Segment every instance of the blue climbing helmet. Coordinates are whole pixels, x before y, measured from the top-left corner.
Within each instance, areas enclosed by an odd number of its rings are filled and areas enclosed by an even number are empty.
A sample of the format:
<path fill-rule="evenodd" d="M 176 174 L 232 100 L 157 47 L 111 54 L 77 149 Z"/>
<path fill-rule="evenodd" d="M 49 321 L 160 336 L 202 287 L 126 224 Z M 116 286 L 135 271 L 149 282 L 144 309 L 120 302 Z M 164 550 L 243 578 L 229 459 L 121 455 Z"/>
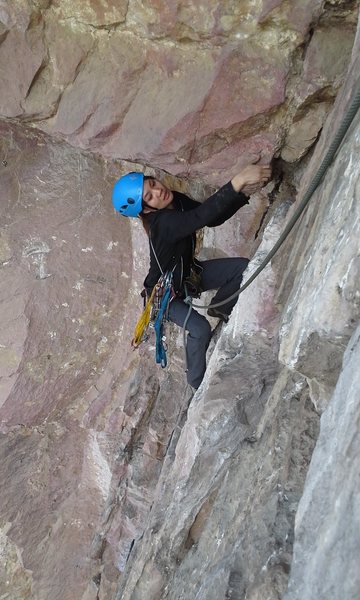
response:
<path fill-rule="evenodd" d="M 112 200 L 114 208 L 123 215 L 127 217 L 137 217 L 142 210 L 142 200 L 144 176 L 142 173 L 131 172 L 119 179 L 114 185 L 112 195 Z"/>

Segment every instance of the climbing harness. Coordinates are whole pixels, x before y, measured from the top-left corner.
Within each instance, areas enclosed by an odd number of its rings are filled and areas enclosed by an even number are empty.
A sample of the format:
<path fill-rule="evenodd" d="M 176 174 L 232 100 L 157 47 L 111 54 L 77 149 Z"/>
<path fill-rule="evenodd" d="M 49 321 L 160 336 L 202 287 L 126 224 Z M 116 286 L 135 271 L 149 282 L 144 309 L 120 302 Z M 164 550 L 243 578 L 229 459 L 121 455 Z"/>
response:
<path fill-rule="evenodd" d="M 223 301 L 214 304 L 204 305 L 193 304 L 191 296 L 184 298 L 184 302 L 195 308 L 207 309 L 208 307 L 215 308 L 224 305 L 238 296 L 250 285 L 266 266 L 276 253 L 286 239 L 304 211 L 312 196 L 317 188 L 330 165 L 348 130 L 360 106 L 360 86 L 354 95 L 350 105 L 330 146 L 318 170 L 306 191 L 303 198 L 283 232 L 279 239 L 260 265 L 248 280 L 234 293 Z"/>

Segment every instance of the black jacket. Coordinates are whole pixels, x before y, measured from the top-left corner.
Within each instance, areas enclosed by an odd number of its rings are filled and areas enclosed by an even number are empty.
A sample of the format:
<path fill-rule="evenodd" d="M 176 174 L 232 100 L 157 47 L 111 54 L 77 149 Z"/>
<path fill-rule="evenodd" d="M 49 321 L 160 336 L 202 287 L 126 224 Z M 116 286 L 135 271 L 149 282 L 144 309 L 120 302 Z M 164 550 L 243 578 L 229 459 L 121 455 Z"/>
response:
<path fill-rule="evenodd" d="M 183 279 L 188 276 L 193 259 L 197 231 L 205 226 L 214 227 L 222 224 L 236 213 L 240 208 L 248 203 L 248 197 L 244 194 L 235 192 L 230 181 L 204 202 L 199 203 L 178 192 L 173 192 L 173 209 L 164 209 L 150 213 L 146 216 L 150 227 L 150 268 L 144 283 L 145 288 L 149 293 L 157 282 L 161 274 L 158 261 L 163 272 L 170 270 L 176 265 L 174 272 L 174 287 L 176 292 L 183 293 Z"/>

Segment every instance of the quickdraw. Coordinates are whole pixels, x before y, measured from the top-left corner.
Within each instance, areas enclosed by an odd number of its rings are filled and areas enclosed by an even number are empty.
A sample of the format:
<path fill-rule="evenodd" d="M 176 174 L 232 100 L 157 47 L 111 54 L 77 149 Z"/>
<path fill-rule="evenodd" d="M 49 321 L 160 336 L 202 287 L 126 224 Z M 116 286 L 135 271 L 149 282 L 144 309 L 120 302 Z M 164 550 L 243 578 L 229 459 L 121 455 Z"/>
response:
<path fill-rule="evenodd" d="M 175 296 L 173 285 L 173 271 L 168 271 L 162 275 L 157 283 L 154 287 L 150 296 L 146 303 L 144 310 L 136 325 L 132 344 L 134 348 L 138 347 L 141 343 L 148 340 L 149 336 L 148 329 L 153 327 L 156 337 L 156 363 L 161 365 L 162 369 L 167 366 L 166 344 L 165 343 L 166 339 L 164 333 L 164 322 L 168 320 L 169 305 L 171 301 Z"/>
<path fill-rule="evenodd" d="M 144 309 L 135 327 L 134 336 L 131 343 L 134 348 L 137 348 L 140 344 L 148 339 L 147 329 L 149 325 L 151 317 L 152 307 L 155 291 L 155 286 L 150 296 L 146 302 Z"/>

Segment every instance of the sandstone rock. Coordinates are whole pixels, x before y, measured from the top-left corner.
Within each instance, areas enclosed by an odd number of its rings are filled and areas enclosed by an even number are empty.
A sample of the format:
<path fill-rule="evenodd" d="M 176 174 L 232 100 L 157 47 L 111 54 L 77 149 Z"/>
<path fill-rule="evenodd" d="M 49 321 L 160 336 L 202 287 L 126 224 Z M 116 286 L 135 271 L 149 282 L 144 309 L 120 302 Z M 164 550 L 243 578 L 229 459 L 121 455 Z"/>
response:
<path fill-rule="evenodd" d="M 322 6 L 320 1 L 313 2 L 306 0 L 303 2 L 287 3 L 280 0 L 266 0 L 262 3 L 260 22 L 265 23 L 269 22 L 278 25 L 280 29 L 287 25 L 290 30 L 297 31 L 303 35 L 307 32 L 312 20 L 316 20 L 320 15 L 322 11 Z"/>
<path fill-rule="evenodd" d="M 349 56 L 353 47 L 353 40 L 350 34 L 351 29 L 346 26 L 340 29 L 337 26 L 319 27 L 314 33 L 307 50 L 304 62 L 304 79 L 315 87 L 327 85 L 333 85 L 336 87 L 342 82 L 348 66 L 349 60 Z"/>
<path fill-rule="evenodd" d="M 281 260 L 290 263 L 286 275 L 294 265 L 299 246 L 305 236 L 308 247 L 314 249 L 328 241 L 321 229 L 327 223 L 338 229 L 334 239 L 341 246 L 344 235 L 341 217 L 347 219 L 347 212 L 336 208 L 336 200 L 318 194 L 318 205 L 314 204 L 308 209 L 297 237 L 289 240 L 283 256 L 274 262 L 272 275 L 267 271 L 266 284 L 263 288 L 260 279 L 240 297 L 235 314 L 225 329 L 213 352 L 203 384 L 193 400 L 176 451 L 174 462 L 165 466 L 159 482 L 158 497 L 143 539 L 135 549 L 116 598 L 140 598 L 147 586 L 157 585 L 154 598 L 220 598 L 234 593 L 251 598 L 281 597 L 285 592 L 291 559 L 294 515 L 317 434 L 317 417 L 308 400 L 309 387 L 301 376 L 290 382 L 288 370 L 281 372 L 276 383 L 276 361 L 272 363 L 270 357 L 276 346 L 272 339 L 276 330 L 277 312 L 273 300 L 276 266 L 282 272 Z M 274 423 L 290 423 L 288 415 L 279 420 L 273 411 L 280 397 L 298 399 L 299 395 L 308 399 L 303 405 L 307 417 L 301 441 L 294 441 L 290 446 L 302 450 L 293 463 L 300 467 L 295 480 L 291 476 L 292 484 L 279 487 L 281 503 L 287 505 L 286 516 L 275 510 L 279 518 L 269 521 L 269 515 L 274 513 L 274 501 L 268 489 L 263 496 L 259 490 L 264 490 L 259 472 L 255 482 L 249 483 L 256 455 Z M 341 347 L 333 358 L 328 344 L 337 345 L 340 329 L 344 337 L 354 326 L 355 318 L 347 322 L 345 314 L 357 308 L 350 302 L 340 316 L 338 334 L 321 340 L 322 346 L 318 347 L 319 340 L 311 334 L 309 314 L 296 331 L 298 335 L 307 327 L 308 361 L 321 384 L 330 375 L 328 395 L 339 373 Z M 258 444 L 253 450 L 250 468 L 246 470 L 246 450 L 241 446 L 239 469 L 243 468 L 240 491 L 236 486 L 236 476 L 231 467 L 235 442 L 230 425 L 235 426 L 236 420 L 230 399 L 238 389 L 241 397 L 247 398 L 246 375 L 252 382 L 252 400 L 258 393 L 259 376 L 254 374 L 249 363 L 256 356 L 258 363 L 252 366 L 263 374 L 264 387 L 262 399 L 267 398 L 260 417 L 260 407 L 245 403 L 237 416 L 240 420 L 238 441 Z M 351 171 L 348 167 L 357 148 L 357 123 L 354 123 L 333 167 L 335 179 L 339 176 L 337 169 Z M 294 323 L 301 322 L 299 307 L 300 298 L 307 300 L 301 277 L 295 285 L 298 300 L 287 304 L 293 307 Z M 337 267 L 345 276 L 352 261 L 346 253 L 337 252 Z M 332 318 L 312 298 L 311 309 L 319 322 Z M 320 294 L 326 280 L 312 276 L 307 289 Z M 305 565 L 299 557 L 299 569 L 291 589 L 295 594 L 300 577 L 306 583 Z M 349 233 L 346 239 L 358 240 L 358 218 L 349 219 Z M 356 594 L 359 585 L 351 566 L 348 589 Z M 315 536 L 310 534 L 307 549 L 303 546 L 300 551 L 317 552 Z M 355 185 L 355 178 L 342 178 L 342 198 L 348 185 L 351 191 Z M 310 596 L 318 593 L 314 577 L 316 566 L 309 574 L 315 588 L 301 588 Z M 327 245 L 324 252 L 317 252 L 313 263 L 321 270 L 323 255 L 330 251 Z M 237 517 L 244 518 L 245 511 L 247 519 L 246 533 L 242 533 Z M 282 442 L 276 443 L 274 450 L 267 458 L 282 453 Z M 266 531 L 266 540 L 273 539 L 275 544 L 267 545 L 265 557 L 262 535 Z M 289 334 L 289 329 L 282 340 L 282 357 L 286 356 L 291 366 L 284 344 Z M 243 437 L 243 425 L 250 430 L 255 422 L 255 433 Z M 250 491 L 262 499 L 258 512 Z M 275 242 L 279 234 L 275 227 L 272 239 L 264 238 L 264 243 Z M 271 482 L 276 469 L 272 463 L 267 481 Z M 339 99 L 338 108 L 349 94 L 349 87 Z M 354 192 L 350 191 L 348 202 L 354 208 Z M 240 508 L 242 492 L 249 504 Z M 356 278 L 349 298 L 356 297 Z M 272 380 L 274 386 L 271 393 L 265 384 Z M 251 336 L 256 338 L 256 351 L 251 345 Z M 229 531 L 235 531 L 234 536 L 228 544 Z M 261 458 L 258 465 L 267 465 L 266 459 Z M 307 251 L 305 273 L 310 263 Z M 265 524 L 261 512 L 266 506 Z M 334 128 L 334 122 L 329 120 L 327 127 Z M 325 135 L 320 146 L 320 152 L 326 141 Z M 261 246 L 256 260 L 261 261 Z M 343 576 L 338 574 L 337 581 L 343 581 Z M 341 108 L 335 119 L 341 119 Z M 300 269 L 304 269 L 304 263 L 300 260 Z M 322 469 L 317 461 L 317 473 Z M 237 360 L 241 356 L 241 370 Z M 236 372 L 239 389 L 235 383 Z M 299 494 L 293 494 L 295 486 Z M 350 86 L 357 87 L 353 80 Z"/>
<path fill-rule="evenodd" d="M 297 82 L 296 94 L 286 88 L 293 70 L 297 71 L 298 47 L 307 43 L 308 28 L 319 19 L 322 11 L 321 2 L 285 2 L 247 3 L 235 6 L 230 2 L 194 5 L 186 0 L 170 3 L 115 3 L 111 0 L 104 2 L 37 2 L 31 6 L 18 0 L 13 8 L 6 6 L 2 20 L 7 31 L 0 48 L 0 62 L 6 85 L 1 87 L 0 108 L 2 115 L 24 118 L 52 134 L 66 137 L 72 144 L 99 152 L 110 158 L 121 158 L 155 165 L 172 173 L 195 177 L 206 177 L 208 182 L 217 185 L 229 178 L 240 162 L 254 160 L 262 149 L 263 160 L 268 160 L 278 148 L 283 132 L 283 111 L 288 112 L 288 127 L 292 125 L 293 106 L 284 99 L 293 95 L 298 104 L 307 101 L 315 93 L 333 87 L 333 92 L 322 100 L 331 101 L 343 78 L 353 38 L 353 23 L 348 19 L 344 28 L 338 28 L 335 17 L 327 23 L 323 18 L 320 30 L 315 30 L 305 56 L 304 70 Z M 318 111 L 315 125 L 311 127 L 311 139 L 321 125 Z M 298 158 L 307 150 L 306 142 L 297 153 Z M 20 54 L 28 58 L 19 61 Z"/>
<path fill-rule="evenodd" d="M 118 128 L 118 123 L 122 121 L 138 87 L 137 79 L 144 68 L 145 59 L 142 50 L 134 47 L 132 36 L 127 35 L 121 38 L 111 38 L 110 43 L 101 39 L 97 49 L 81 66 L 74 81 L 73 85 L 67 88 L 62 96 L 56 116 L 48 125 L 44 124 L 44 128 L 53 134 L 57 131 L 73 139 L 77 138 L 78 144 L 84 147 L 89 147 L 92 143 L 94 148 Z M 114 82 L 114 73 L 118 74 Z M 111 78 L 111 87 L 107 84 Z"/>
<path fill-rule="evenodd" d="M 53 117 L 57 112 L 63 92 L 72 85 L 90 52 L 94 43 L 93 36 L 88 32 L 75 31 L 62 23 L 57 18 L 47 19 L 44 34 L 44 41 L 50 58 L 43 60 L 41 68 L 37 74 L 36 79 L 23 103 L 25 114 L 30 115 L 37 120 Z M 75 105 L 71 105 L 69 118 L 72 118 Z"/>
<path fill-rule="evenodd" d="M 128 2 L 124 0 L 119 1 L 113 0 L 107 0 L 100 2 L 96 0 L 88 0 L 81 2 L 73 2 L 69 0 L 52 0 L 51 5 L 54 12 L 60 20 L 68 20 L 72 21 L 76 24 L 82 25 L 87 24 L 96 27 L 114 26 L 125 21 L 128 8 Z"/>
<path fill-rule="evenodd" d="M 7 202 L 2 205 L 2 225 L 12 257 L 2 265 L 3 295 L 3 308 L 6 312 L 9 335 L 5 338 L 5 345 L 17 352 L 21 366 L 16 377 L 12 377 L 12 394 L 2 406 L 2 418 L 7 424 L 14 423 L 35 424 L 53 409 L 61 412 L 61 405 L 68 402 L 67 390 L 72 389 L 71 396 L 81 395 L 89 386 L 91 375 L 99 371 L 110 352 L 111 340 L 117 339 L 124 319 L 123 304 L 130 283 L 131 257 L 119 251 L 119 233 L 123 242 L 130 243 L 130 233 L 126 223 L 118 223 L 111 213 L 108 188 L 104 187 L 105 171 L 95 161 L 58 145 L 48 146 L 45 139 L 30 132 L 26 135 L 19 133 L 14 127 L 2 125 L 2 133 L 8 160 L 2 167 L 5 177 L 3 195 Z M 11 331 L 21 323 L 22 334 L 12 339 Z M 20 399 L 25 395 L 31 398 L 25 410 Z"/>
<path fill-rule="evenodd" d="M 266 0 L 262 2 L 143 2 L 18 0 L 0 3 L 0 114 L 0 237 L 0 451 L 1 507 L 0 540 L 2 556 L 0 594 L 15 600 L 92 600 L 116 597 L 146 599 L 279 598 L 285 594 L 296 534 L 296 548 L 288 595 L 319 596 L 316 573 L 326 573 L 319 542 L 327 539 L 326 558 L 337 578 L 328 577 L 335 599 L 344 597 L 339 582 L 346 580 L 349 594 L 357 595 L 359 583 L 350 547 L 356 547 L 356 511 L 351 512 L 351 494 L 356 495 L 356 460 L 345 461 L 356 454 L 356 411 L 350 395 L 357 339 L 347 355 L 334 399 L 329 401 L 342 367 L 343 352 L 358 321 L 357 200 L 358 121 L 353 124 L 331 170 L 296 229 L 265 271 L 240 299 L 229 325 L 216 329 L 204 384 L 187 408 L 181 335 L 169 330 L 170 366 L 164 373 L 154 367 L 152 340 L 136 353 L 128 351 L 133 327 L 141 309 L 140 290 L 148 259 L 147 241 L 140 224 L 118 219 L 110 205 L 111 184 L 122 172 L 153 164 L 146 172 L 162 177 L 167 168 L 165 180 L 201 200 L 250 160 L 268 160 L 286 144 L 296 150 L 282 159 L 298 161 L 295 166 L 277 160 L 276 180 L 223 228 L 204 234 L 204 252 L 254 255 L 253 270 L 276 241 L 296 199 L 292 189 L 307 187 L 359 82 L 357 38 L 347 81 L 309 161 L 307 153 L 343 80 L 353 39 L 357 3 Z M 294 531 L 294 520 L 318 431 L 319 414 L 330 403 L 322 418 L 324 427 Z M 337 547 L 348 562 L 348 570 L 336 562 Z M 329 458 L 334 476 L 330 481 L 323 453 Z M 192 181 L 175 181 L 171 174 L 180 173 Z M 272 222 L 263 235 L 262 221 Z M 324 518 L 319 530 L 318 505 Z M 279 321 L 282 329 L 278 362 Z M 60 138 L 89 152 L 80 152 Z M 52 139 L 34 128 L 52 133 Z"/>
<path fill-rule="evenodd" d="M 9 550 L 9 570 L 2 574 L 1 591 L 5 593 L 8 579 L 15 599 L 28 598 L 28 589 L 31 584 L 37 599 L 80 597 L 88 584 L 99 572 L 98 557 L 90 558 L 89 550 L 114 485 L 112 475 L 117 486 L 124 461 L 115 461 L 119 450 L 118 431 L 123 430 L 122 442 L 125 446 L 144 415 L 145 408 L 138 388 L 137 410 L 126 400 L 131 384 L 131 372 L 137 361 L 128 352 L 132 329 L 142 304 L 136 302 L 137 286 L 142 274 L 133 276 L 130 223 L 116 218 L 111 207 L 110 188 L 113 176 L 103 163 L 31 130 L 20 129 L 13 124 L 1 123 L 1 130 L 1 189 L 1 320 L 0 363 L 1 403 L 1 441 L 2 523 L 7 523 L 4 540 Z M 161 456 L 162 446 L 157 447 L 157 433 L 153 426 L 144 445 L 154 438 L 153 447 L 145 448 L 147 469 L 157 463 L 156 452 Z M 160 442 L 171 426 L 171 413 L 168 424 L 158 421 Z M 144 375 L 144 384 L 157 392 L 158 380 Z M 104 367 L 112 356 L 114 361 L 108 372 Z M 131 297 L 133 308 L 125 307 L 126 298 Z"/>
<path fill-rule="evenodd" d="M 32 585 L 32 581 L 31 572 L 25 569 L 22 562 L 21 553 L 21 549 L 17 547 L 7 536 L 7 532 L 10 527 L 10 522 L 0 529 L 0 548 L 2 560 L 1 561 L 0 572 L 1 592 L 6 594 L 8 600 L 16 600 L 19 598 L 30 597 Z"/>
<path fill-rule="evenodd" d="M 357 200 L 358 172 L 352 167 L 358 158 L 359 151 L 357 141 L 360 120 L 358 115 L 351 126 L 351 134 L 347 136 L 337 154 L 336 161 L 315 194 L 306 216 L 306 241 L 300 234 L 293 244 L 292 255 L 301 253 L 295 287 L 296 291 L 291 297 L 285 310 L 281 332 L 280 359 L 288 365 L 306 375 L 312 383 L 313 399 L 319 409 L 324 409 L 332 392 L 341 368 L 342 356 L 352 331 L 360 316 L 358 292 L 359 261 L 357 256 L 359 231 L 359 204 Z M 356 89 L 357 82 L 350 78 L 347 86 L 337 100 L 334 116 L 328 120 L 323 136 L 309 167 L 307 177 L 302 186 L 303 192 L 311 174 L 315 174 L 332 138 L 339 127 L 348 106 L 348 97 L 351 89 Z M 357 57 L 351 68 L 356 70 Z M 318 355 L 318 360 L 314 362 L 313 356 Z M 314 287 L 314 281 L 319 283 Z"/>
<path fill-rule="evenodd" d="M 314 32 L 307 48 L 303 63 L 303 73 L 295 87 L 294 93 L 297 104 L 297 108 L 294 114 L 292 123 L 287 134 L 281 153 L 282 158 L 288 162 L 297 161 L 303 157 L 316 140 L 328 114 L 337 91 L 343 81 L 351 55 L 352 43 L 348 33 L 351 27 L 346 25 L 341 29 L 326 22 Z"/>
<path fill-rule="evenodd" d="M 292 544 L 292 525 L 296 504 L 306 470 L 303 465 L 308 461 L 316 435 L 318 417 L 307 400 L 305 381 L 284 371 L 278 374 L 276 331 L 278 315 L 273 303 L 275 279 L 272 269 L 268 266 L 266 278 L 260 279 L 240 297 L 236 310 L 214 349 L 203 384 L 193 399 L 172 461 L 165 461 L 149 522 L 142 541 L 136 544 L 116 598 L 142 598 L 146 588 L 149 599 L 166 598 L 176 599 L 194 597 L 210 599 L 225 597 L 233 590 L 253 598 L 271 594 L 275 588 L 279 594 L 285 591 Z M 286 211 L 284 206 L 269 228 L 249 271 L 254 270 L 278 236 Z M 300 467 L 296 472 L 281 465 L 285 456 Z M 294 441 L 298 434 L 303 441 Z M 303 424 L 298 432 L 299 419 Z M 296 459 L 292 452 L 299 452 Z"/>
<path fill-rule="evenodd" d="M 129 351 L 133 328 L 142 308 L 139 292 L 146 270 L 148 248 L 140 223 L 131 224 L 114 213 L 111 204 L 111 184 L 121 171 L 119 165 L 105 163 L 37 132 L 2 122 L 1 127 L 1 199 L 0 211 L 1 327 L 0 352 L 1 480 L 7 491 L 2 497 L 2 522 L 10 524 L 4 529 L 4 543 L 9 549 L 9 570 L 16 570 L 19 583 L 9 575 L 14 599 L 27 598 L 27 589 L 31 583 L 37 600 L 51 598 L 62 600 L 80 597 L 95 598 L 100 588 L 110 594 L 126 561 L 134 539 L 141 536 L 166 446 L 178 414 L 183 367 L 182 360 L 172 360 L 170 377 L 158 393 L 164 374 L 155 368 L 151 345 L 137 353 Z M 15 548 L 21 548 L 21 557 L 15 562 Z M 6 590 L 6 571 L 0 588 Z M 115 509 L 121 495 L 121 510 Z"/>
<path fill-rule="evenodd" d="M 276 24 L 281 20 L 285 31 L 289 28 L 295 38 L 295 31 L 299 33 L 297 39 L 301 40 L 303 35 L 307 30 L 312 18 L 320 13 L 321 2 L 296 2 L 290 6 L 284 1 L 258 3 L 245 0 L 240 4 L 235 4 L 230 0 L 225 0 L 219 5 L 216 0 L 200 1 L 196 4 L 188 0 L 176 0 L 170 4 L 162 0 L 151 2 L 147 0 L 140 2 L 136 0 L 130 4 L 127 16 L 127 26 L 139 35 L 152 39 L 162 39 L 167 37 L 182 42 L 209 40 L 213 43 L 222 43 L 228 39 L 232 41 L 240 41 L 255 33 L 262 33 L 258 26 L 267 17 L 269 21 L 273 19 Z"/>
<path fill-rule="evenodd" d="M 2 0 L 0 4 L 1 14 L 0 20 L 4 27 L 8 31 L 14 27 L 20 31 L 25 32 L 29 25 L 31 18 L 32 11 L 30 6 L 27 0 L 19 0 L 13 3 L 9 3 L 3 0 Z"/>
<path fill-rule="evenodd" d="M 308 150 L 314 143 L 322 127 L 330 107 L 329 103 L 321 102 L 310 107 L 304 116 L 293 122 L 286 138 L 284 147 L 281 152 L 281 157 L 287 162 L 295 162 L 302 158 Z"/>
<path fill-rule="evenodd" d="M 41 67 L 45 53 L 45 49 L 42 38 L 41 27 L 36 27 L 30 31 L 24 32 L 15 28 L 8 32 L 0 47 L 0 69 L 2 73 L 2 82 L 0 94 L 0 112 L 3 116 L 10 117 L 22 116 L 24 112 L 22 104 L 28 94 L 33 81 Z"/>
<path fill-rule="evenodd" d="M 359 469 L 358 464 L 359 446 L 358 425 L 359 413 L 360 383 L 358 366 L 360 358 L 360 331 L 358 327 L 350 340 L 344 356 L 344 365 L 332 399 L 322 416 L 320 434 L 312 459 L 307 477 L 305 488 L 296 517 L 294 554 L 288 591 L 284 598 L 288 600 L 317 598 L 322 599 L 328 598 L 330 593 L 335 600 L 344 598 L 355 599 L 359 596 L 360 580 L 357 559 L 360 548 L 358 529 L 353 525 L 359 521 L 359 512 L 358 503 L 353 501 L 358 489 Z"/>
<path fill-rule="evenodd" d="M 171 71 L 168 66 L 169 59 L 160 51 L 152 52 L 153 66 L 141 75 L 136 96 L 128 111 L 121 127 L 103 147 L 102 151 L 106 154 L 145 160 L 147 156 L 152 156 L 152 161 L 172 173 L 202 176 L 207 173 L 209 182 L 219 184 L 219 173 L 221 173 L 221 182 L 225 182 L 239 165 L 239 156 L 243 153 L 242 162 L 257 158 L 261 147 L 264 151 L 264 159 L 270 157 L 274 148 L 274 137 L 265 133 L 252 139 L 253 131 L 264 125 L 264 115 L 283 102 L 286 69 L 281 60 L 269 61 L 263 51 L 263 59 L 256 62 L 252 51 L 243 47 L 242 54 L 238 51 L 226 52 L 219 56 L 219 51 L 198 51 L 195 61 L 193 49 L 172 52 Z M 151 83 L 161 81 L 160 93 L 148 92 Z M 263 70 L 261 95 L 258 91 L 259 69 Z M 240 135 L 251 138 L 241 145 L 236 143 Z"/>

